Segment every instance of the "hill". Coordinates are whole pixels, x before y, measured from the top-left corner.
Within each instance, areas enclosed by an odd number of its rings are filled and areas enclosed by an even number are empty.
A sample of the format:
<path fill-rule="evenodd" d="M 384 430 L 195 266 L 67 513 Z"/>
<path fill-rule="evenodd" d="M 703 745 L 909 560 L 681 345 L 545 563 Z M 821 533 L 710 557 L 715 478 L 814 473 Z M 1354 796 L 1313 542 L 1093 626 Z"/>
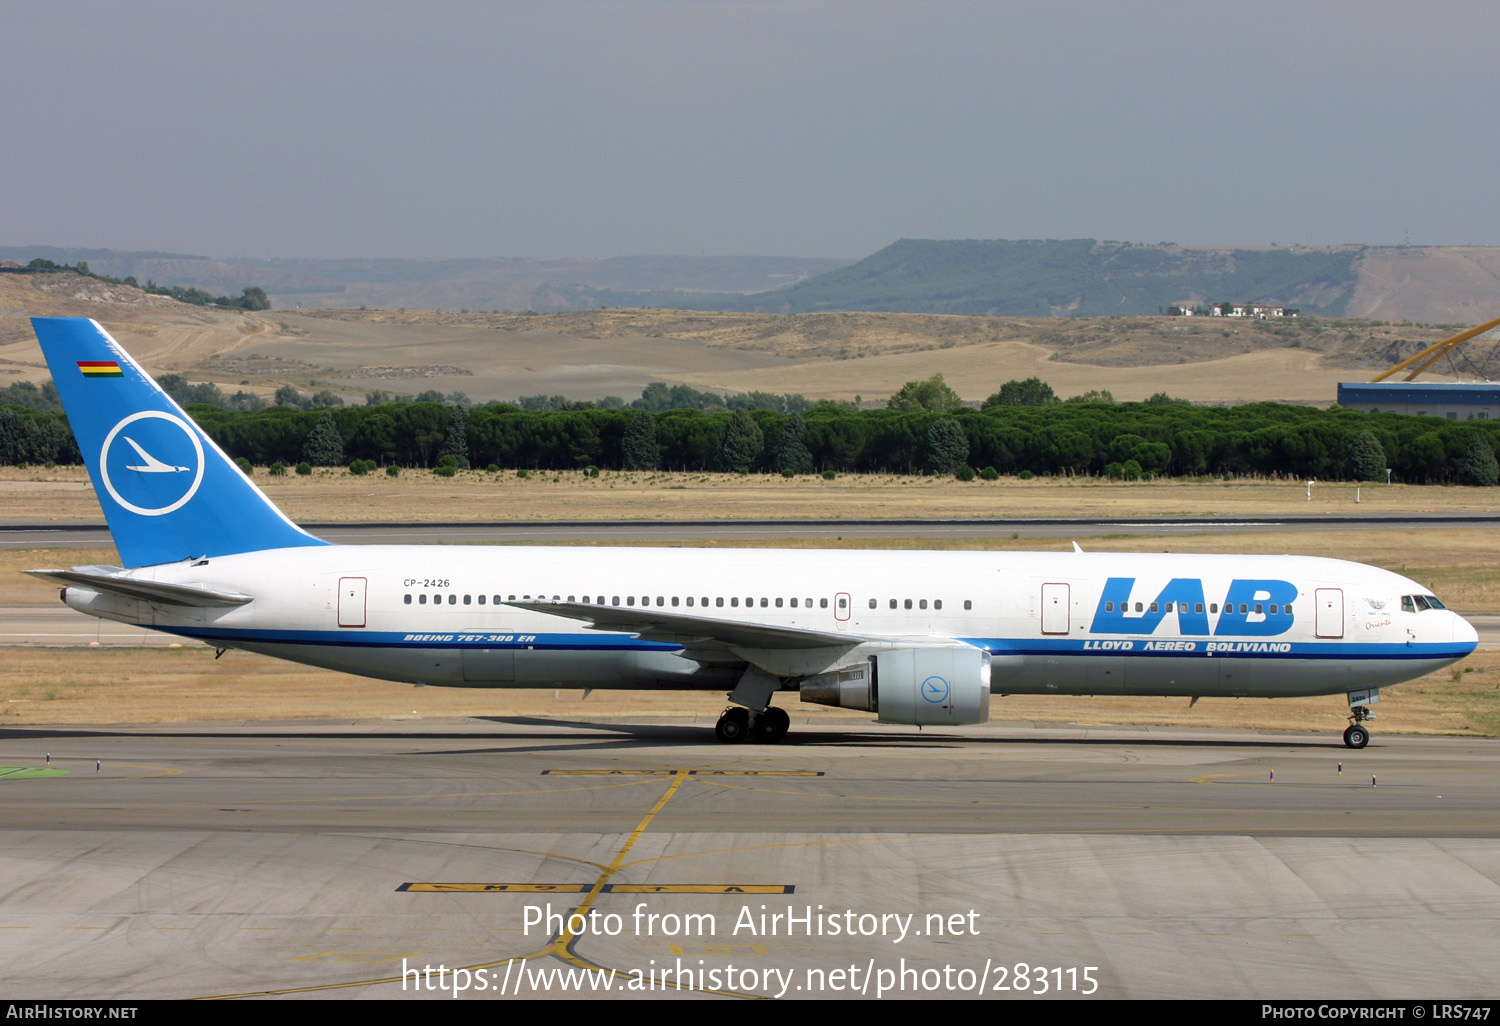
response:
<path fill-rule="evenodd" d="M 1223 301 L 1275 302 L 1326 316 L 1342 316 L 1357 285 L 1359 249 L 1192 249 L 1168 245 L 1149 246 L 1091 240 L 1039 241 L 974 240 L 946 241 L 903 239 L 856 263 L 776 292 L 717 300 L 723 309 L 793 313 L 827 309 L 874 310 L 1013 316 L 1096 316 L 1157 314 L 1170 305 L 1200 306 Z"/>
<path fill-rule="evenodd" d="M 591 298 L 595 293 L 633 297 L 631 302 L 607 305 L 663 305 L 643 302 L 646 297 L 681 298 L 701 293 L 732 294 L 759 292 L 787 286 L 846 264 L 847 260 L 797 257 L 633 256 L 597 259 L 573 258 L 545 259 L 515 258 L 428 260 L 388 259 L 226 259 L 167 253 L 28 246 L 0 248 L 0 261 L 42 258 L 71 266 L 84 259 L 96 274 L 200 288 L 215 294 L 237 295 L 246 285 L 264 287 L 276 308 L 354 308 L 446 310 L 557 310 L 600 305 Z"/>
<path fill-rule="evenodd" d="M 1200 402 L 1268 400 L 1331 403 L 1339 380 L 1361 379 L 1451 332 L 1446 326 L 1305 317 L 1280 322 L 1192 317 L 1021 318 L 838 311 L 795 315 L 640 309 L 587 310 L 550 314 L 472 314 L 384 310 L 250 312 L 193 306 L 64 271 L 45 274 L 0 274 L 0 387 L 18 380 L 42 381 L 48 375 L 26 317 L 37 315 L 90 316 L 102 321 L 152 373 L 174 372 L 218 385 L 227 395 L 243 390 L 268 398 L 282 384 L 308 392 L 329 389 L 357 403 L 369 392 L 463 391 L 476 401 L 544 394 L 576 399 L 633 398 L 652 380 L 713 390 L 799 393 L 811 397 L 880 402 L 907 381 L 941 372 L 970 402 L 983 399 L 1008 379 L 1041 376 L 1062 396 L 1107 388 L 1120 400 L 1142 399 L 1161 390 Z M 1473 343 L 1468 354 L 1485 374 L 1487 352 Z"/>

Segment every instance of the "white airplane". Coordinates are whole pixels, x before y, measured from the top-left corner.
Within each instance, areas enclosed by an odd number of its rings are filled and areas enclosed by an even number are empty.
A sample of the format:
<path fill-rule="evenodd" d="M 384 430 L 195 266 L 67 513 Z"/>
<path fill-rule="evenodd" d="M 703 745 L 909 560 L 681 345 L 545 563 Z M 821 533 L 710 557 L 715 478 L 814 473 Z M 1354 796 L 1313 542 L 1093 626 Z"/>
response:
<path fill-rule="evenodd" d="M 96 322 L 87 319 L 39 318 L 32 320 L 124 564 L 29 571 L 63 585 L 62 601 L 82 612 L 206 642 L 387 680 L 442 686 L 725 690 L 730 704 L 715 728 L 720 741 L 780 740 L 790 724 L 772 696 L 788 690 L 805 702 L 875 712 L 884 723 L 952 726 L 985 722 L 993 692 L 1027 694 L 1274 697 L 1347 694 L 1351 713 L 1344 743 L 1362 749 L 1379 690 L 1452 664 L 1476 648 L 1477 632 L 1419 584 L 1383 569 L 1321 557 L 1044 552 L 1040 553 L 330 545 L 292 524 Z"/>

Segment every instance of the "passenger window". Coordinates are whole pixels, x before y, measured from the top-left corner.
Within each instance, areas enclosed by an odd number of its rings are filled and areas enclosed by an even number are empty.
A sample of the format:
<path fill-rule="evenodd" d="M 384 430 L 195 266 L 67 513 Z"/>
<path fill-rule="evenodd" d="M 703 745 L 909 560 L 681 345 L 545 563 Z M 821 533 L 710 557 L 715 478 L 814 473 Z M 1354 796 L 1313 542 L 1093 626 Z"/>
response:
<path fill-rule="evenodd" d="M 477 596 L 477 603 L 480 605 L 486 605 L 486 596 L 482 594 Z"/>
<path fill-rule="evenodd" d="M 739 605 L 739 601 L 740 601 L 738 597 L 731 597 L 730 602 L 731 608 L 737 608 Z"/>
<path fill-rule="evenodd" d="M 1111 601 L 1107 601 L 1105 604 L 1105 612 L 1114 612 L 1114 603 Z"/>
<path fill-rule="evenodd" d="M 679 597 L 674 595 L 671 599 L 671 606 L 676 608 L 679 604 Z"/>
<path fill-rule="evenodd" d="M 894 599 L 889 599 L 889 608 L 894 610 L 898 608 L 898 600 Z"/>
<path fill-rule="evenodd" d="M 412 598 L 410 594 L 406 594 L 404 597 L 404 604 L 412 604 Z"/>
<path fill-rule="evenodd" d="M 466 605 L 471 605 L 471 595 L 466 594 L 463 599 L 463 603 Z"/>
<path fill-rule="evenodd" d="M 934 610 L 942 610 L 942 600 L 934 600 Z"/>
<path fill-rule="evenodd" d="M 723 597 L 715 597 L 715 604 L 716 608 L 720 608 L 724 606 L 724 601 Z"/>
<path fill-rule="evenodd" d="M 495 595 L 493 599 L 494 604 L 501 604 L 501 596 Z"/>
<path fill-rule="evenodd" d="M 1217 603 L 1212 603 L 1209 608 L 1211 614 L 1217 614 L 1219 610 Z"/>
<path fill-rule="evenodd" d="M 457 602 L 457 594 L 450 594 L 448 597 L 448 605 L 455 605 Z"/>
<path fill-rule="evenodd" d="M 611 605 L 616 607 L 620 605 L 620 598 L 617 596 L 613 596 L 611 599 Z"/>
<path fill-rule="evenodd" d="M 869 601 L 869 609 L 877 609 L 877 600 L 872 597 Z"/>
<path fill-rule="evenodd" d="M 963 609 L 968 610 L 972 609 L 972 600 L 965 600 Z"/>
<path fill-rule="evenodd" d="M 1135 602 L 1135 612 L 1139 613 L 1143 612 L 1143 604 L 1140 602 Z"/>
<path fill-rule="evenodd" d="M 701 598 L 701 602 L 700 603 L 703 607 L 707 607 L 709 604 L 709 598 L 705 596 Z"/>
<path fill-rule="evenodd" d="M 768 599 L 763 596 L 760 600 L 760 604 L 761 608 L 768 608 Z"/>
<path fill-rule="evenodd" d="M 908 598 L 904 600 L 904 609 L 909 610 L 913 608 L 913 604 L 912 600 Z"/>
<path fill-rule="evenodd" d="M 1150 604 L 1150 612 L 1154 613 L 1158 612 L 1158 603 L 1154 602 Z"/>
<path fill-rule="evenodd" d="M 1248 604 L 1244 603 L 1241 603 L 1239 609 L 1240 614 L 1244 615 L 1248 614 Z"/>
<path fill-rule="evenodd" d="M 427 604 L 427 595 L 424 593 L 418 596 L 418 600 L 419 604 Z"/>
<path fill-rule="evenodd" d="M 1278 604 L 1271 604 L 1269 607 L 1269 614 L 1273 616 L 1279 615 L 1278 611 L 1279 607 Z"/>
<path fill-rule="evenodd" d="M 804 602 L 805 608 L 811 609 L 813 605 L 813 599 L 809 597 L 810 598 L 806 598 Z"/>
<path fill-rule="evenodd" d="M 1195 603 L 1194 612 L 1200 614 L 1204 612 L 1204 607 L 1202 603 Z"/>
<path fill-rule="evenodd" d="M 783 608 L 783 599 L 778 596 L 775 600 L 775 608 Z"/>
<path fill-rule="evenodd" d="M 919 600 L 919 609 L 927 609 L 927 600 Z"/>
<path fill-rule="evenodd" d="M 827 609 L 828 605 L 828 602 L 826 598 L 819 599 L 819 608 Z"/>
<path fill-rule="evenodd" d="M 1262 604 L 1256 603 L 1254 609 L 1256 615 L 1263 615 L 1264 610 Z"/>
<path fill-rule="evenodd" d="M 790 599 L 790 608 L 798 608 L 798 599 L 794 597 Z"/>

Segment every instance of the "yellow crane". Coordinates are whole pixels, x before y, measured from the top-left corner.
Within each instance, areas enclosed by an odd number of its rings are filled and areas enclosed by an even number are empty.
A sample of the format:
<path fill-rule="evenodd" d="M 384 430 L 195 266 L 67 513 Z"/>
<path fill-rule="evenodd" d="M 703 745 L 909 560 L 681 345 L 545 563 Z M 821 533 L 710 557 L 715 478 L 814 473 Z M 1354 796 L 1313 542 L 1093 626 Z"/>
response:
<path fill-rule="evenodd" d="M 1414 380 L 1442 356 L 1463 343 L 1496 327 L 1500 327 L 1500 317 L 1467 330 L 1434 344 L 1383 372 L 1372 379 L 1372 383 L 1380 382 L 1393 375 L 1409 367 L 1416 366 L 1403 380 L 1409 382 Z"/>

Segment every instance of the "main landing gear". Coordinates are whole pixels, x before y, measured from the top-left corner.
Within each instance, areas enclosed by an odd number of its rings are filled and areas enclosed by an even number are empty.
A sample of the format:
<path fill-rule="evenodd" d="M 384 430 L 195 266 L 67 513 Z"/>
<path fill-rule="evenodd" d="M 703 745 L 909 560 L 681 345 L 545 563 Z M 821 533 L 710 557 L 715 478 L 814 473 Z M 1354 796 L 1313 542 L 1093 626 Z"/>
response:
<path fill-rule="evenodd" d="M 749 739 L 765 743 L 781 742 L 789 730 L 790 720 L 786 712 L 769 704 L 771 697 L 782 685 L 780 679 L 752 665 L 746 668 L 728 698 L 734 704 L 723 713 L 716 724 L 715 733 L 721 743 L 737 743 Z"/>
<path fill-rule="evenodd" d="M 722 743 L 735 743 L 750 740 L 766 743 L 775 743 L 781 741 L 789 731 L 790 719 L 785 710 L 772 706 L 757 714 L 746 708 L 737 706 L 728 709 L 720 716 L 715 728 L 716 737 Z"/>
<path fill-rule="evenodd" d="M 1370 732 L 1364 725 L 1365 720 L 1375 718 L 1375 714 L 1365 705 L 1351 706 L 1351 724 L 1344 732 L 1343 739 L 1346 746 L 1352 749 L 1363 749 L 1368 744 L 1370 737 Z"/>

